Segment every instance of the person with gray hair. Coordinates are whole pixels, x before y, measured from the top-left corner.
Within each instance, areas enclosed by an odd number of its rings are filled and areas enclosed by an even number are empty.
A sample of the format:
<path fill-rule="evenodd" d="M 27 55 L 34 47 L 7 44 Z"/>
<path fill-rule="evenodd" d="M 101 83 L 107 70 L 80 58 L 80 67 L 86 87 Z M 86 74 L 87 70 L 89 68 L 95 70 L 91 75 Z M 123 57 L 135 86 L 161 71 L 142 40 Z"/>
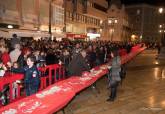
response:
<path fill-rule="evenodd" d="M 10 55 L 11 62 L 13 63 L 17 61 L 19 56 L 21 55 L 21 48 L 20 44 L 15 44 L 14 50 L 10 52 L 9 57 Z"/>

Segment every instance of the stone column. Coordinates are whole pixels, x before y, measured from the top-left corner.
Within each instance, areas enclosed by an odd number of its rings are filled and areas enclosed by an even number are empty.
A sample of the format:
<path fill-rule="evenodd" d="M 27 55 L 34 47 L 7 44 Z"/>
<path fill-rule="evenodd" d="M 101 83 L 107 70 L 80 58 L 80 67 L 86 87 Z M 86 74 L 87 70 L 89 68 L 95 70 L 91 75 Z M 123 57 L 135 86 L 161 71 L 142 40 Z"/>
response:
<path fill-rule="evenodd" d="M 22 0 L 16 0 L 16 6 L 18 13 L 18 17 L 19 19 L 18 24 L 21 25 L 23 24 L 22 11 Z"/>
<path fill-rule="evenodd" d="M 37 16 L 37 21 L 36 26 L 39 30 L 40 22 L 40 0 L 35 0 L 35 9 L 34 7 L 35 11 L 35 15 Z"/>

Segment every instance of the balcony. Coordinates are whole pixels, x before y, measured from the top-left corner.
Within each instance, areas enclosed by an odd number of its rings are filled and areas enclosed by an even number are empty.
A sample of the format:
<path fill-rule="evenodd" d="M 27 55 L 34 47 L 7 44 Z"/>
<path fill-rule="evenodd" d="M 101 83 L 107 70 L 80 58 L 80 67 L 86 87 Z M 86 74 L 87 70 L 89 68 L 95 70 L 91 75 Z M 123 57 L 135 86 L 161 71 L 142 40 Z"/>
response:
<path fill-rule="evenodd" d="M 0 16 L 2 22 L 7 23 L 17 24 L 19 21 L 19 15 L 17 11 L 7 10 L 3 10 L 5 11 L 1 11 Z"/>
<path fill-rule="evenodd" d="M 37 20 L 37 16 L 34 14 L 23 14 L 23 22 L 26 23 L 30 24 L 34 24 L 38 23 Z"/>

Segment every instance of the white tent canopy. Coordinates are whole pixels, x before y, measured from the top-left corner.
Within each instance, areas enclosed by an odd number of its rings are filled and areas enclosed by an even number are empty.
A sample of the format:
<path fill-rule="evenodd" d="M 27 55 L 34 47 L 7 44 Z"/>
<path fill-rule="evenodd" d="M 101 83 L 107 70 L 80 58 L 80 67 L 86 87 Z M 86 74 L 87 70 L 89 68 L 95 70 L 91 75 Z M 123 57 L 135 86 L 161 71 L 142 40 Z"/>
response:
<path fill-rule="evenodd" d="M 0 30 L 0 37 L 8 38 L 12 38 L 13 33 L 14 34 L 17 34 L 18 37 L 51 37 L 49 36 L 51 35 L 46 32 L 42 32 L 38 31 L 40 32 L 36 31 L 24 30 L 22 30 L 8 29 L 6 30 Z M 5 31 L 7 32 L 4 32 Z"/>
<path fill-rule="evenodd" d="M 50 37 L 50 34 L 47 32 L 36 31 L 30 30 L 24 30 L 10 29 L 4 29 L 6 30 L 2 29 L 4 30 L 0 30 L 0 37 L 8 38 L 12 38 L 13 33 L 14 34 L 17 34 L 18 37 L 29 37 L 38 38 L 36 39 L 43 37 L 43 38 L 48 37 Z M 56 38 L 65 38 L 66 36 L 66 34 L 62 32 L 61 33 L 53 32 L 52 31 L 52 36 Z"/>
<path fill-rule="evenodd" d="M 48 33 L 44 32 L 33 31 L 21 30 L 13 30 L 12 32 L 12 30 L 8 32 L 11 34 L 17 34 L 18 37 L 49 37 L 50 35 Z"/>

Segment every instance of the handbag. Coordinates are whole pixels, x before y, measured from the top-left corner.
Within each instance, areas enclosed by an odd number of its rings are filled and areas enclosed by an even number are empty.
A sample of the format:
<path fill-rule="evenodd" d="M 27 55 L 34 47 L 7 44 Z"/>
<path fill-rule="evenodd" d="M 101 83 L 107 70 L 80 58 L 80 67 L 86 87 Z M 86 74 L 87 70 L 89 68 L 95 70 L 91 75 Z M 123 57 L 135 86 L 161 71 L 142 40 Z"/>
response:
<path fill-rule="evenodd" d="M 112 77 L 111 69 L 109 69 L 108 78 L 108 87 L 111 87 L 112 88 L 117 86 L 117 81 L 113 78 L 115 77 Z"/>
<path fill-rule="evenodd" d="M 114 66 L 112 66 L 112 70 L 113 69 L 111 74 L 112 76 L 111 75 L 112 79 L 113 80 L 119 82 L 121 81 L 120 72 L 121 66 L 120 68 L 119 61 L 120 61 L 118 57 L 115 57 L 113 63 Z M 114 75 L 112 75 L 112 74 L 113 74 Z"/>
<path fill-rule="evenodd" d="M 120 75 L 121 79 L 125 79 L 126 75 L 126 71 L 124 67 L 125 66 L 121 66 L 121 70 Z"/>

